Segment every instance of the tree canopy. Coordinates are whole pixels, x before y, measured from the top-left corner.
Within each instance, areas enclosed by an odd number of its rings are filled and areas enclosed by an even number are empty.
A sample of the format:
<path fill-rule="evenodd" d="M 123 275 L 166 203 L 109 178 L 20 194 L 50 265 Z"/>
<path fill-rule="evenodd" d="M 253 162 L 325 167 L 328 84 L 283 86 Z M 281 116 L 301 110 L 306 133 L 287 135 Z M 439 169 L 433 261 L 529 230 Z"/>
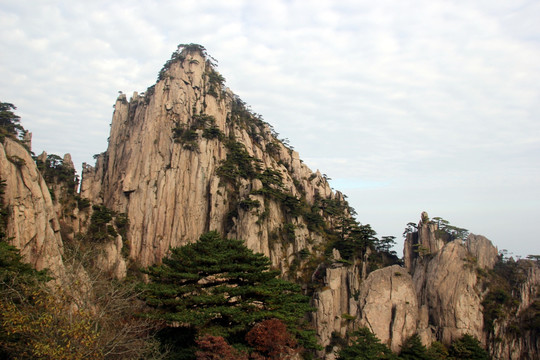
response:
<path fill-rule="evenodd" d="M 308 297 L 303 295 L 299 286 L 278 278 L 279 271 L 270 270 L 271 263 L 268 258 L 247 248 L 241 240 L 224 239 L 216 232 L 210 232 L 202 235 L 197 242 L 180 247 L 171 249 L 170 255 L 162 260 L 162 264 L 151 266 L 143 271 L 150 276 L 150 282 L 144 285 L 144 298 L 148 305 L 156 309 L 151 316 L 195 331 L 198 335 L 207 334 L 223 336 L 231 343 L 240 343 L 244 341 L 245 334 L 256 324 L 266 319 L 275 318 L 283 321 L 291 332 L 306 348 L 315 346 L 314 334 L 300 325 L 307 312 L 311 310 Z"/>
<path fill-rule="evenodd" d="M 389 347 L 382 343 L 380 341 L 368 328 L 363 327 L 359 329 L 351 334 L 352 342 L 350 345 L 345 347 L 338 352 L 338 360 L 374 360 L 385 359 L 398 360 L 397 356 L 393 354 Z"/>
<path fill-rule="evenodd" d="M 24 128 L 20 124 L 20 117 L 14 114 L 13 110 L 16 110 L 16 108 L 13 104 L 4 102 L 0 102 L 0 140 L 6 136 L 16 138 L 23 132 L 24 132 Z"/>
<path fill-rule="evenodd" d="M 490 357 L 486 350 L 482 348 L 481 344 L 476 338 L 466 333 L 463 337 L 453 342 L 449 349 L 450 356 L 455 359 L 464 359 L 485 360 L 489 360 Z"/>

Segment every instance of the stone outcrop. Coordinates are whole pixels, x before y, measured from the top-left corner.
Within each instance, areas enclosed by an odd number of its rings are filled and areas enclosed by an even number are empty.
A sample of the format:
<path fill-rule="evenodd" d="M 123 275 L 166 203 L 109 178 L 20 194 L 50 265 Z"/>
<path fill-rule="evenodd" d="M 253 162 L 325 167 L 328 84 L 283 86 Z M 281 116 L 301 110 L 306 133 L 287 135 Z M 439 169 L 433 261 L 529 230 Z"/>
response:
<path fill-rule="evenodd" d="M 65 272 L 62 260 L 63 246 L 59 223 L 47 185 L 38 170 L 28 150 L 18 142 L 6 137 L 2 145 L 0 142 L 0 180 L 5 181 L 5 192 L 3 198 L 4 206 L 8 208 L 7 231 L 7 238 L 15 246 L 20 249 L 24 259 L 38 269 L 48 268 L 54 276 L 60 276 Z"/>
<path fill-rule="evenodd" d="M 326 357 L 326 359 L 333 359 L 334 347 L 331 340 L 337 337 L 344 338 L 348 330 L 352 329 L 357 317 L 358 308 L 357 303 L 361 285 L 360 270 L 358 266 L 347 266 L 338 260 L 342 260 L 338 251 L 334 249 L 334 260 L 330 266 L 325 267 L 321 265 L 316 271 L 324 271 L 323 280 L 320 288 L 313 295 L 312 305 L 316 309 L 312 316 L 312 320 L 318 336 L 319 344 L 331 351 L 324 351 L 319 354 Z"/>
<path fill-rule="evenodd" d="M 313 204 L 315 198 L 337 198 L 319 172 L 314 173 L 300 161 L 298 154 L 275 138 L 270 127 L 247 110 L 239 98 L 227 89 L 209 80 L 217 74 L 200 51 L 185 51 L 177 61 L 172 62 L 160 80 L 143 95 L 134 94 L 129 103 L 123 94 L 116 100 L 108 149 L 97 158 L 95 167 L 84 164 L 82 177 L 81 196 L 105 205 L 119 213 L 126 213 L 131 221 L 127 235 L 130 248 L 129 257 L 144 266 L 159 261 L 170 248 L 194 241 L 203 233 L 210 230 L 216 230 L 228 236 L 243 239 L 249 247 L 270 257 L 274 266 L 286 270 L 298 251 L 305 249 L 312 252 L 314 245 L 322 241 L 321 236 L 309 230 L 305 220 L 297 214 L 292 214 L 285 202 L 302 200 L 307 204 Z M 269 171 L 281 178 L 280 185 L 263 184 L 260 176 L 243 176 L 239 174 L 223 174 L 222 164 L 231 159 L 250 162 L 254 168 L 259 168 L 259 174 Z M 251 160 L 232 158 L 239 155 L 239 143 Z M 270 187 L 280 192 L 278 197 L 269 195 Z M 288 224 L 289 234 L 285 235 L 284 224 Z M 228 181 L 227 175 L 235 176 L 234 181 Z M 194 140 L 184 138 L 187 131 Z M 207 135 L 209 130 L 214 131 L 215 137 Z"/>
<path fill-rule="evenodd" d="M 282 270 L 283 276 L 301 282 L 305 290 L 312 290 L 312 321 L 320 343 L 325 349 L 319 353 L 321 358 L 332 359 L 351 331 L 365 326 L 397 353 L 406 339 L 417 332 L 426 346 L 436 340 L 448 344 L 467 333 L 479 338 L 497 359 L 536 359 L 540 348 L 537 331 L 527 327 L 540 303 L 540 271 L 537 262 L 521 260 L 514 265 L 523 277 L 510 294 L 519 304 L 493 322 L 492 329 L 487 329 L 484 308 L 486 296 L 490 291 L 492 271 L 500 264 L 497 249 L 482 235 L 452 233 L 438 227 L 442 220 L 430 220 L 427 213 L 422 213 L 419 225 L 412 224 L 404 245 L 404 267 L 395 265 L 378 269 L 371 255 L 379 256 L 378 264 L 389 263 L 374 247 L 354 248 L 354 254 L 343 260 L 334 242 L 350 240 L 344 228 L 351 219 L 350 211 L 343 195 L 332 191 L 325 177 L 318 171 L 313 172 L 301 161 L 298 154 L 277 138 L 270 125 L 249 110 L 241 100 L 222 84 L 221 78 L 200 48 L 191 48 L 175 54 L 161 72 L 159 81 L 143 94 L 134 93 L 130 101 L 122 93 L 116 101 L 107 151 L 97 157 L 95 166 L 84 164 L 79 197 L 75 197 L 73 182 L 46 184 L 29 153 L 20 142 L 7 138 L 0 145 L 0 178 L 5 184 L 4 205 L 9 210 L 7 237 L 37 269 L 48 268 L 57 276 L 66 272 L 62 259 L 65 241 L 66 248 L 89 228 L 93 213 L 105 207 L 112 210 L 112 219 L 125 219 L 123 230 L 114 220 L 104 225 L 108 234 L 98 240 L 89 237 L 82 240 L 95 252 L 93 264 L 113 277 L 124 277 L 131 262 L 144 266 L 159 262 L 170 248 L 193 242 L 205 231 L 216 230 L 227 237 L 244 239 L 248 247 L 269 257 L 273 267 Z M 68 153 L 62 160 L 63 167 L 74 170 Z M 77 278 L 85 279 L 88 274 L 81 268 L 74 272 Z M 48 157 L 44 152 L 38 159 L 44 163 Z"/>
<path fill-rule="evenodd" d="M 476 269 L 465 246 L 459 241 L 454 241 L 447 244 L 422 268 L 415 271 L 413 278 L 420 301 L 421 311 L 425 312 L 421 326 L 421 332 L 427 342 L 438 339 L 447 344 L 468 333 L 482 340 L 483 320 L 481 303 L 482 299 L 478 292 Z M 431 325 L 435 333 L 429 334 L 427 330 Z M 430 319 L 427 324 L 425 319 Z M 427 338 L 431 334 L 431 339 Z"/>
<path fill-rule="evenodd" d="M 365 262 L 347 266 L 334 255 L 334 261 L 331 266 L 326 268 L 322 287 L 315 291 L 313 298 L 313 306 L 317 309 L 312 317 L 320 343 L 326 350 L 319 354 L 326 359 L 334 359 L 337 347 L 333 346 L 333 339 L 339 338 L 346 338 L 347 332 L 360 327 L 367 327 L 383 342 L 388 344 L 393 351 L 398 351 L 405 340 L 417 332 L 418 308 L 416 295 L 411 276 L 403 267 L 396 265 L 373 271 L 367 278 L 361 279 L 361 269 Z"/>
<path fill-rule="evenodd" d="M 488 345 L 491 353 L 494 359 L 507 359 L 516 360 L 521 359 L 532 360 L 540 358 L 540 330 L 538 327 L 538 309 L 540 309 L 540 268 L 537 263 L 527 260 L 519 260 L 514 264 L 518 269 L 522 270 L 523 280 L 519 286 L 518 293 L 513 295 L 520 300 L 518 308 L 504 314 L 502 318 L 495 321 L 493 331 L 490 335 L 488 341 Z"/>
<path fill-rule="evenodd" d="M 388 344 L 394 353 L 399 351 L 404 341 L 416 333 L 418 317 L 418 306 L 415 291 L 411 277 L 403 267 L 395 265 L 372 272 L 362 284 L 357 305 L 359 317 L 358 325 L 367 327 L 384 343 Z"/>
<path fill-rule="evenodd" d="M 486 237 L 470 234 L 465 242 L 460 238 L 453 239 L 445 232 L 438 228 L 438 224 L 430 220 L 428 214 L 424 212 L 418 225 L 418 231 L 407 234 L 404 249 L 404 258 L 406 267 L 412 275 L 419 305 L 419 315 L 418 332 L 424 343 L 428 344 L 435 340 L 439 340 L 447 344 L 467 333 L 485 341 L 482 311 L 482 293 L 477 275 L 477 269 L 490 270 L 498 259 L 498 251 Z"/>
<path fill-rule="evenodd" d="M 471 260 L 476 262 L 477 266 L 482 269 L 493 269 L 498 259 L 498 251 L 496 247 L 485 237 L 481 235 L 469 234 L 465 242 L 465 246 L 468 252 L 472 258 Z"/>

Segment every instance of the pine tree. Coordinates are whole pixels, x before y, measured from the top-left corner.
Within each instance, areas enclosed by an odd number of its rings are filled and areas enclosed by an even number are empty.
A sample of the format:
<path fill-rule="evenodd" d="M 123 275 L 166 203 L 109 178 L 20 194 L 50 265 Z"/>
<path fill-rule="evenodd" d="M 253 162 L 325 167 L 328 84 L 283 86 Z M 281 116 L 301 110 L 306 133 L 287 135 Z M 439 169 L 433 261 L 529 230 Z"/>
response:
<path fill-rule="evenodd" d="M 0 142 L 5 137 L 17 138 L 20 133 L 24 132 L 24 128 L 20 124 L 20 117 L 14 114 L 12 110 L 16 110 L 16 107 L 10 103 L 0 102 Z"/>
<path fill-rule="evenodd" d="M 422 343 L 418 334 L 415 334 L 405 341 L 402 347 L 399 355 L 400 359 L 407 360 L 428 360 L 430 359 L 427 353 L 427 349 Z"/>
<path fill-rule="evenodd" d="M 170 324 L 178 324 L 182 327 L 193 330 L 200 335 L 209 334 L 225 337 L 231 344 L 243 342 L 245 334 L 257 323 L 270 318 L 282 320 L 305 347 L 316 346 L 313 334 L 299 326 L 306 313 L 311 310 L 308 297 L 303 295 L 299 286 L 278 278 L 279 271 L 270 270 L 271 261 L 262 254 L 256 253 L 247 248 L 241 240 L 224 239 L 216 232 L 210 232 L 205 234 L 195 243 L 172 249 L 170 255 L 162 260 L 162 264 L 149 267 L 144 272 L 150 276 L 150 283 L 144 285 L 144 298 L 148 305 L 156 309 L 151 316 L 165 321 Z"/>
<path fill-rule="evenodd" d="M 353 340 L 350 346 L 345 347 L 338 352 L 338 360 L 378 360 L 380 359 L 397 360 L 397 356 L 391 352 L 387 345 L 381 343 L 379 339 L 367 328 L 364 327 L 352 333 Z"/>
<path fill-rule="evenodd" d="M 451 358 L 456 359 L 464 359 L 485 360 L 489 360 L 490 357 L 486 350 L 482 348 L 481 343 L 474 337 L 466 333 L 463 337 L 453 342 L 449 350 Z"/>

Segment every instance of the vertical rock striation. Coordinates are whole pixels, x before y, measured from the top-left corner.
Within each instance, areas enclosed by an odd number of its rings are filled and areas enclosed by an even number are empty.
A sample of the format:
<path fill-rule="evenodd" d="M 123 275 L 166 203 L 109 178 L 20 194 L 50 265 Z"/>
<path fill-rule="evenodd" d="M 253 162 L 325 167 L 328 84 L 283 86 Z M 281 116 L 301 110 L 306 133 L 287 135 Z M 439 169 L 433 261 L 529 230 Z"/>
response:
<path fill-rule="evenodd" d="M 249 247 L 270 257 L 274 266 L 286 271 L 300 250 L 313 251 L 314 246 L 323 240 L 317 232 L 308 230 L 307 221 L 298 210 L 309 208 L 316 199 L 336 198 L 325 179 L 318 173 L 314 173 L 300 161 L 298 154 L 276 138 L 270 126 L 248 110 L 240 99 L 222 85 L 220 78 L 201 48 L 189 48 L 177 53 L 161 72 L 159 81 L 142 95 L 135 93 L 128 103 L 124 94 L 116 100 L 108 149 L 97 158 L 95 167 L 84 165 L 82 177 L 81 195 L 121 213 L 126 213 L 131 222 L 126 237 L 130 247 L 129 257 L 142 265 L 148 265 L 159 261 L 169 249 L 195 240 L 205 231 L 216 230 L 228 236 L 244 239 Z"/>
<path fill-rule="evenodd" d="M 25 260 L 38 269 L 48 268 L 54 276 L 60 276 L 65 272 L 62 260 L 63 246 L 59 223 L 47 185 L 38 170 L 28 150 L 18 142 L 6 137 L 2 145 L 0 142 L 0 180 L 5 181 L 5 193 L 3 197 L 3 204 L 8 209 L 7 230 L 7 239 L 20 250 Z"/>

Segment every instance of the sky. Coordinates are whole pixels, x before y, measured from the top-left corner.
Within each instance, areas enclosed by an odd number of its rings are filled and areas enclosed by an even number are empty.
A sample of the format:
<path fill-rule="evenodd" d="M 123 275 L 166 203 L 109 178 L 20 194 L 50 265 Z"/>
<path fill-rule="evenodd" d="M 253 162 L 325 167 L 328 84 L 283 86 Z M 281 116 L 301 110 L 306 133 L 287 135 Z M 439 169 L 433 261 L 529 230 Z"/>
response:
<path fill-rule="evenodd" d="M 333 188 L 346 194 L 361 223 L 370 223 L 380 236 L 395 235 L 401 252 L 402 232 L 408 222 L 418 222 L 422 211 L 489 238 L 497 247 L 517 256 L 540 253 L 540 241 L 537 234 L 540 211 L 540 1 L 507 0 L 427 1 L 382 0 L 374 1 L 311 0 L 145 1 L 94 1 L 0 0 L 0 101 L 15 104 L 23 126 L 33 133 L 33 152 L 70 153 L 78 169 L 83 162 L 94 164 L 93 155 L 105 151 L 115 101 L 120 90 L 129 96 L 154 84 L 158 73 L 179 43 L 199 43 L 218 61 L 218 71 L 226 78 L 226 84 L 298 151 L 309 168 L 328 175 Z"/>

